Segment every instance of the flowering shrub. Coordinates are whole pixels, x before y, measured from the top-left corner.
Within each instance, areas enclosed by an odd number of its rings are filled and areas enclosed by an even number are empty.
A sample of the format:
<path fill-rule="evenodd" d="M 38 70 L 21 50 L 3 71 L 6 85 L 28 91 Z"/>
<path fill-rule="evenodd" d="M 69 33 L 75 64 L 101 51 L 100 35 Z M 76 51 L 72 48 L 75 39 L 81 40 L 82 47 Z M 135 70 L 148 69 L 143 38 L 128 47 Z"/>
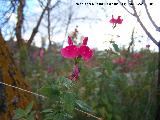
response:
<path fill-rule="evenodd" d="M 78 65 L 79 61 L 81 58 L 86 61 L 88 61 L 93 56 L 93 52 L 87 45 L 88 37 L 86 37 L 83 39 L 83 43 L 79 46 L 73 45 L 73 42 L 70 36 L 68 36 L 68 45 L 70 46 L 65 46 L 67 47 L 61 49 L 61 55 L 65 58 L 74 59 L 75 63 L 72 74 L 68 77 L 71 80 L 77 80 L 79 77 L 80 71 Z"/>

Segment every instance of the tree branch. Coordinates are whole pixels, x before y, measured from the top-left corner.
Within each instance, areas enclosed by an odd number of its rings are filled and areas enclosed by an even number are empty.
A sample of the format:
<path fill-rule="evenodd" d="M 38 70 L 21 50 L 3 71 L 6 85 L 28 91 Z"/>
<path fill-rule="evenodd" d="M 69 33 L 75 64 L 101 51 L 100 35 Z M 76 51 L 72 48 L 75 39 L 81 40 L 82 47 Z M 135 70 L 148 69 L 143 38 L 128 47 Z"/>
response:
<path fill-rule="evenodd" d="M 145 0 L 143 0 L 143 3 L 145 7 L 145 9 L 149 19 L 153 25 L 156 29 L 156 30 L 160 32 L 160 26 L 159 28 L 153 20 L 148 10 Z"/>
<path fill-rule="evenodd" d="M 30 46 L 35 36 L 38 31 L 38 29 L 42 20 L 44 14 L 51 2 L 51 0 L 48 0 L 47 4 L 43 10 L 38 21 L 36 26 L 35 26 L 29 39 L 27 43 L 27 47 L 31 47 Z"/>
<path fill-rule="evenodd" d="M 121 0 L 117 0 L 124 9 L 130 14 L 134 16 L 134 14 L 129 11 L 126 7 L 124 7 L 120 1 Z"/>
<path fill-rule="evenodd" d="M 48 27 L 47 25 L 48 34 L 49 46 L 51 45 L 51 34 L 50 30 L 51 26 L 50 28 L 51 24 L 50 17 L 50 10 L 51 10 L 49 6 L 48 7 L 47 11 L 47 15 Z"/>
<path fill-rule="evenodd" d="M 134 13 L 134 14 L 137 19 L 137 20 L 141 26 L 142 28 L 150 39 L 158 46 L 158 43 L 155 39 L 146 28 L 140 19 L 138 15 L 135 7 L 133 3 L 133 7 L 132 6 Z M 133 0 L 131 0 L 132 4 L 133 2 Z"/>
<path fill-rule="evenodd" d="M 23 42 L 22 35 L 22 28 L 23 24 L 24 16 L 23 12 L 25 4 L 25 0 L 20 0 L 19 3 L 19 5 L 17 11 L 17 18 L 16 31 L 16 35 L 17 41 L 19 48 L 21 46 Z"/>

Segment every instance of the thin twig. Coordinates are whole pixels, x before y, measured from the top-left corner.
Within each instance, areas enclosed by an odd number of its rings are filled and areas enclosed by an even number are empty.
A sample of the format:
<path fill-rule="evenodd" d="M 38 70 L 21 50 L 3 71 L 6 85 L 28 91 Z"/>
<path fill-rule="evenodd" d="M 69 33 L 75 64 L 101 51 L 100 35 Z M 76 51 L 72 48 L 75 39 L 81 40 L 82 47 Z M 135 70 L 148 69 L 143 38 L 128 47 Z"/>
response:
<path fill-rule="evenodd" d="M 158 31 L 160 31 L 160 29 L 157 25 L 153 20 L 149 12 L 147 7 L 146 2 L 145 0 L 143 0 L 143 1 L 145 8 L 147 14 L 149 19 L 153 25 L 156 29 Z"/>
<path fill-rule="evenodd" d="M 122 1 L 121 3 L 120 0 L 117 0 L 124 9 L 130 14 L 134 16 L 134 13 L 131 13 L 127 8 L 122 5 Z"/>
<path fill-rule="evenodd" d="M 41 97 L 44 99 L 48 99 L 49 98 L 45 96 L 31 91 L 18 87 L 12 85 L 2 82 L 0 82 L 0 84 L 2 84 L 6 86 L 14 88 L 22 91 L 25 92 L 32 94 L 36 96 Z M 103 120 L 103 119 L 96 116 L 90 113 L 84 111 L 77 108 L 73 108 L 76 110 L 82 113 L 94 118 L 98 120 Z"/>

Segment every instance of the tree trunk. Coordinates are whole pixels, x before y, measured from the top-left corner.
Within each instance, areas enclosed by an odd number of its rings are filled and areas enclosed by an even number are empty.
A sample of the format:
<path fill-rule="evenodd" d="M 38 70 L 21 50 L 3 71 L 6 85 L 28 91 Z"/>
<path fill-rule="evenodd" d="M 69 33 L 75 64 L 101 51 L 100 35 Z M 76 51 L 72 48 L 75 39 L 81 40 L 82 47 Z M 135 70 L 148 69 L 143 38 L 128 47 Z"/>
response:
<path fill-rule="evenodd" d="M 0 120 L 11 120 L 13 116 L 13 112 L 16 108 L 20 107 L 23 108 L 27 106 L 32 100 L 33 102 L 33 96 L 30 94 L 19 90 L 10 86 L 7 86 L 1 83 L 3 83 L 8 84 L 14 86 L 19 87 L 26 90 L 31 90 L 30 86 L 28 85 L 21 74 L 20 70 L 16 67 L 15 63 L 9 50 L 9 48 L 4 40 L 2 35 L 0 31 Z"/>

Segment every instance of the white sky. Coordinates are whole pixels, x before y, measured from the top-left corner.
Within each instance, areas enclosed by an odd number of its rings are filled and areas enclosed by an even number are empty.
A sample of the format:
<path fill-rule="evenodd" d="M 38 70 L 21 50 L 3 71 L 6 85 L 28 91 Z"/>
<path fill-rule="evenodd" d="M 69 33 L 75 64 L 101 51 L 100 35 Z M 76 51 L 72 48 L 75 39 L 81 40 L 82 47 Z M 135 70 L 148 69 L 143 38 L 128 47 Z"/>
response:
<path fill-rule="evenodd" d="M 112 6 L 106 5 L 101 6 L 106 9 L 106 13 L 101 9 L 99 5 L 89 6 L 81 5 L 80 6 L 76 5 L 76 2 L 80 3 L 76 0 L 72 2 L 74 8 L 79 10 L 77 11 L 80 11 L 76 13 L 76 16 L 89 16 L 102 19 L 101 20 L 101 21 L 84 22 L 76 21 L 72 24 L 70 26 L 68 32 L 69 33 L 74 30 L 76 25 L 79 25 L 78 29 L 80 33 L 80 35 L 82 35 L 89 38 L 88 45 L 92 48 L 98 48 L 99 50 L 103 50 L 109 47 L 109 42 L 111 39 L 111 35 L 118 35 L 121 37 L 114 39 L 117 44 L 122 47 L 122 45 L 127 45 L 126 47 L 128 46 L 133 28 L 136 27 L 135 31 L 138 33 L 134 35 L 137 36 L 145 36 L 142 38 L 140 38 L 136 40 L 135 47 L 137 49 L 141 48 L 145 48 L 146 44 L 150 44 L 152 50 L 156 50 L 157 52 L 157 48 L 151 40 L 148 41 L 146 35 L 139 25 L 139 23 L 137 23 L 135 18 L 129 14 L 123 9 L 121 5 L 110 5 Z M 140 6 L 136 5 L 137 10 L 141 11 L 141 15 L 142 21 L 156 39 L 160 38 L 160 33 L 156 31 L 149 21 L 144 10 L 144 5 Z M 160 2 L 157 1 L 159 0 L 152 0 L 153 5 L 149 5 L 149 3 L 147 3 L 151 15 L 157 24 L 160 26 L 160 14 L 157 13 L 158 9 L 160 12 Z M 117 16 L 121 16 L 123 20 L 122 24 L 118 25 L 115 29 L 112 28 L 112 24 L 108 22 L 111 18 L 113 14 L 117 19 Z M 59 34 L 58 34 L 53 37 L 56 41 L 57 42 L 61 42 L 65 39 L 66 40 L 65 45 L 67 45 L 67 36 L 64 36 L 64 32 L 63 32 Z M 40 27 L 41 32 L 37 34 L 34 41 L 35 41 L 37 46 L 41 46 L 40 40 L 43 35 L 43 31 Z M 31 4 L 35 7 L 33 8 L 34 13 L 40 13 L 41 9 L 35 6 L 38 6 L 34 3 L 35 5 Z M 27 39 L 29 38 L 31 31 L 27 31 L 25 35 L 24 33 L 24 38 Z M 96 3 L 96 1 L 107 3 L 105 0 L 92 0 L 93 3 Z M 84 0 L 83 4 L 84 3 L 91 2 L 91 0 Z M 33 23 L 27 23 L 31 26 L 36 26 L 31 24 Z M 127 0 L 120 0 L 122 1 L 127 3 Z M 113 2 L 117 2 L 117 0 L 112 0 L 112 3 Z M 15 16 L 11 16 L 13 17 L 11 18 L 15 20 Z M 143 41 L 140 43 L 137 41 L 139 40 Z M 140 0 L 135 0 L 139 3 L 138 1 L 142 1 Z M 33 18 L 36 20 L 38 17 Z M 25 15 L 29 14 L 31 13 L 25 13 L 27 14 Z M 111 1 L 111 0 L 108 0 L 108 2 Z"/>

